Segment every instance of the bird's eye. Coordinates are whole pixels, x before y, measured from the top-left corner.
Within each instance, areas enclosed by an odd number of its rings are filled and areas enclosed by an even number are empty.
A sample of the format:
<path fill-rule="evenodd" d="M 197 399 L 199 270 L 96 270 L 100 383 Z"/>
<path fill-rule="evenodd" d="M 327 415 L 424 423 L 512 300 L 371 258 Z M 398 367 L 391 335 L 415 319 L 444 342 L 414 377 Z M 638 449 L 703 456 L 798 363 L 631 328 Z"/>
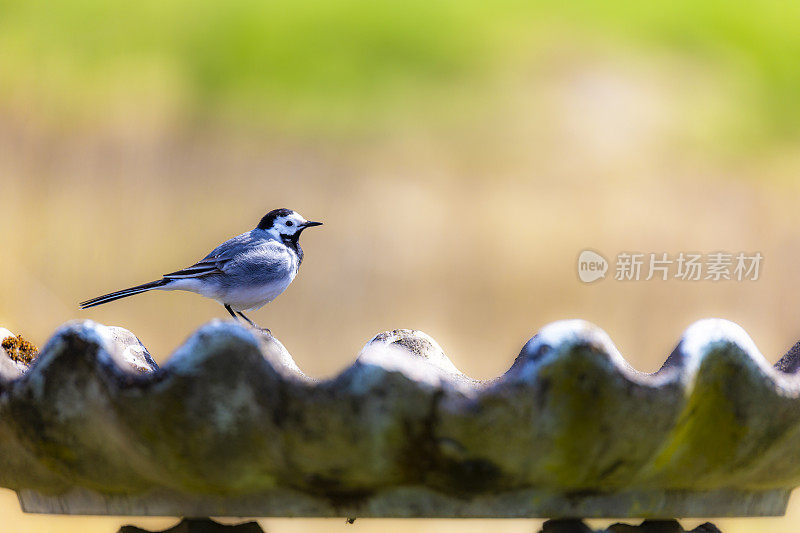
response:
<path fill-rule="evenodd" d="M 291 221 L 287 221 L 286 224 L 287 227 L 291 227 L 295 224 Z"/>

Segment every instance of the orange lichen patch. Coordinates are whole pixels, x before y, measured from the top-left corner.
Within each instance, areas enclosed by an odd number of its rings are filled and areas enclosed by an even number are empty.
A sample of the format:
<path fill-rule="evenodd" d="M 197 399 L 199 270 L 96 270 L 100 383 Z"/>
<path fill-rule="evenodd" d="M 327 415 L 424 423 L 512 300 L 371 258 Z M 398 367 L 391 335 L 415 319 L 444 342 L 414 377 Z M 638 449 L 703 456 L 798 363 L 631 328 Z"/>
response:
<path fill-rule="evenodd" d="M 12 360 L 22 363 L 29 366 L 38 354 L 38 350 L 34 344 L 25 339 L 21 336 L 13 337 L 4 338 L 0 345 Z"/>

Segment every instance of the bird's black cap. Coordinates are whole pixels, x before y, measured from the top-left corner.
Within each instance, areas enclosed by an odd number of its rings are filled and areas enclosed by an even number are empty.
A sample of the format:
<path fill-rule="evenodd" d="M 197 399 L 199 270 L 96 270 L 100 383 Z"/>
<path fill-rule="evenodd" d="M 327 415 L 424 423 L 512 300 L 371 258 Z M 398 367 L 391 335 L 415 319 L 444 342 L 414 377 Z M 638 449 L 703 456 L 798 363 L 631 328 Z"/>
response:
<path fill-rule="evenodd" d="M 290 209 L 284 208 L 280 208 L 271 211 L 264 216 L 261 220 L 257 226 L 257 229 L 265 230 L 271 228 L 274 222 L 277 217 L 288 216 L 295 212 Z"/>

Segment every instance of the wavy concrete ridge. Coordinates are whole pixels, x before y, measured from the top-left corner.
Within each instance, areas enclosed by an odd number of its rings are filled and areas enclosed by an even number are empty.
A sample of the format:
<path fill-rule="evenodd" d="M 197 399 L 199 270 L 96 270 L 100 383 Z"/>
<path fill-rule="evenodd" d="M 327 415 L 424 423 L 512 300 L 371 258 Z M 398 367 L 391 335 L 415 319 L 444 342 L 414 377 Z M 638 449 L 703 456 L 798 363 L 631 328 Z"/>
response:
<path fill-rule="evenodd" d="M 231 322 L 213 321 L 194 333 L 160 369 L 137 338 L 126 330 L 85 321 L 68 323 L 53 335 L 29 369 L 0 362 L 0 486 L 16 489 L 28 511 L 88 513 L 216 515 L 383 516 L 684 516 L 783 514 L 790 490 L 800 482 L 800 349 L 794 348 L 774 366 L 769 365 L 744 330 L 730 322 L 710 318 L 691 325 L 658 373 L 644 374 L 631 367 L 601 329 L 576 319 L 549 324 L 526 344 L 507 373 L 491 381 L 477 381 L 461 373 L 432 338 L 418 331 L 397 330 L 376 335 L 361 351 L 354 363 L 332 379 L 317 381 L 304 375 L 278 340 Z"/>

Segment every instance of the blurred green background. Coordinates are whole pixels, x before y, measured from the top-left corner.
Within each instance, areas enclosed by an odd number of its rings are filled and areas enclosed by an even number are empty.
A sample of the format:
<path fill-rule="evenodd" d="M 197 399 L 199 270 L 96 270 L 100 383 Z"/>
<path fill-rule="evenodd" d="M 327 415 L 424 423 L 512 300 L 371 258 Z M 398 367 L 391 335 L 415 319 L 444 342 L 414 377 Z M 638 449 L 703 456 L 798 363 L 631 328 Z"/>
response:
<path fill-rule="evenodd" d="M 77 301 L 154 278 L 194 262 L 222 240 L 251 228 L 267 210 L 287 206 L 327 225 L 303 236 L 307 260 L 290 290 L 252 318 L 273 330 L 307 373 L 324 378 L 341 371 L 374 333 L 397 327 L 418 328 L 436 338 L 459 369 L 485 379 L 504 372 L 524 342 L 546 323 L 562 318 L 583 317 L 605 328 L 634 367 L 657 370 L 687 325 L 700 317 L 719 316 L 741 323 L 772 363 L 800 337 L 796 317 L 800 247 L 796 202 L 800 185 L 800 4 L 787 2 L 632 2 L 317 1 L 135 2 L 0 0 L 0 249 L 0 324 L 41 344 L 64 320 L 87 318 L 132 329 L 161 363 L 199 324 L 227 315 L 220 305 L 189 294 L 153 293 L 80 312 Z M 602 281 L 586 286 L 577 279 L 575 259 L 587 247 L 613 259 L 619 252 L 762 252 L 762 276 L 757 282 Z M 11 492 L 2 491 L 3 531 L 113 531 L 122 519 L 23 516 Z M 358 530 L 534 531 L 533 522 L 358 521 Z M 718 521 L 725 532 L 796 531 L 800 507 L 793 502 L 786 519 Z M 267 531 L 347 530 L 341 521 L 267 520 Z M 171 519 L 135 520 L 138 524 L 167 527 Z"/>

